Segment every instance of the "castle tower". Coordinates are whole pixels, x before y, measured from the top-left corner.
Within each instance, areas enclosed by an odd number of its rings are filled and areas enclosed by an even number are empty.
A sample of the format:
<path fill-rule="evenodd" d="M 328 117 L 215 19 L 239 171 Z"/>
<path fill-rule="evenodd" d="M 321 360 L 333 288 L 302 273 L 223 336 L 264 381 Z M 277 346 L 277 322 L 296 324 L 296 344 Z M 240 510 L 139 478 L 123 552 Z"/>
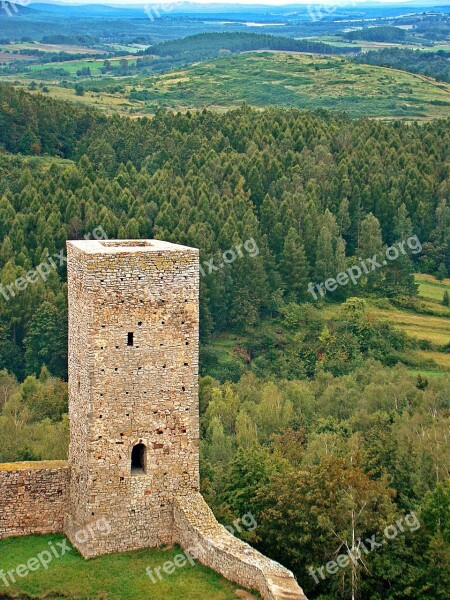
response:
<path fill-rule="evenodd" d="M 157 240 L 126 241 L 68 241 L 69 346 L 70 485 L 65 530 L 71 541 L 85 557 L 101 554 L 172 543 L 174 536 L 173 499 L 197 491 L 199 487 L 198 446 L 198 377 L 199 279 L 198 250 Z M 97 539 L 93 536 L 80 546 L 77 533 L 104 516 L 110 523 L 111 535 Z"/>

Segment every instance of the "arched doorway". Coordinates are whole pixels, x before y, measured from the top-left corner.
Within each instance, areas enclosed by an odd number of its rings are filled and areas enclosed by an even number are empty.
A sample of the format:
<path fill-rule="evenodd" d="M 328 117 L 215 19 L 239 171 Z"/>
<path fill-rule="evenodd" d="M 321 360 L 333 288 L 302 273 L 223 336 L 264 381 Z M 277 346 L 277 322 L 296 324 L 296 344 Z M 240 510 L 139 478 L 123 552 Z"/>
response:
<path fill-rule="evenodd" d="M 146 447 L 143 443 L 139 443 L 133 447 L 131 455 L 131 473 L 134 474 L 145 473 L 145 461 Z"/>

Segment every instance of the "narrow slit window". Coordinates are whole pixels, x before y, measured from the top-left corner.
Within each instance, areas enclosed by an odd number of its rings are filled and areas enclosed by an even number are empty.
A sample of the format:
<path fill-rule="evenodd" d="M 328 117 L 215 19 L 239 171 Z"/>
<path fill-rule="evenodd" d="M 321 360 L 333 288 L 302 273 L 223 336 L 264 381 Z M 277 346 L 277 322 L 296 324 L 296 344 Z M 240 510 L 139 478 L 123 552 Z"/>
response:
<path fill-rule="evenodd" d="M 128 332 L 127 345 L 129 346 L 133 346 L 134 344 L 134 333 L 132 332 Z"/>

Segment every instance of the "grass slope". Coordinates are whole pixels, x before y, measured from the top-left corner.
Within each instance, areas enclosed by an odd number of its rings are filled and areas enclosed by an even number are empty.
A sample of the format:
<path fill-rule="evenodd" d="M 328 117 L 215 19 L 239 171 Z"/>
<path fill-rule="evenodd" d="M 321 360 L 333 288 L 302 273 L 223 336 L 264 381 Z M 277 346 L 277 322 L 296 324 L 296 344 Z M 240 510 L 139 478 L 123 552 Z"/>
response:
<path fill-rule="evenodd" d="M 402 43 L 390 42 L 380 42 L 364 40 L 358 40 L 351 42 L 347 40 L 340 34 L 332 35 L 313 36 L 306 38 L 312 41 L 320 41 L 335 46 L 342 46 L 353 47 L 357 46 L 361 47 L 363 51 L 372 50 L 377 50 L 387 48 L 417 49 L 426 52 L 436 52 L 440 50 L 450 51 L 450 44 L 445 42 L 446 41 L 429 43 L 431 41 L 415 36 L 414 41 L 408 40 Z"/>
<path fill-rule="evenodd" d="M 81 98 L 75 95 L 74 88 L 62 89 L 57 82 L 45 82 L 52 96 L 94 105 L 105 110 L 139 114 L 150 114 L 160 107 L 180 110 L 208 108 L 222 110 L 245 103 L 257 107 L 272 105 L 313 109 L 322 108 L 337 111 L 346 111 L 353 116 L 367 116 L 375 118 L 389 118 L 426 119 L 448 116 L 450 104 L 450 84 L 438 82 L 430 78 L 384 67 L 354 64 L 343 57 L 328 57 L 315 55 L 272 52 L 252 52 L 198 64 L 183 70 L 155 76 L 89 79 L 84 82 L 89 87 L 102 88 L 95 92 L 89 91 Z M 75 61 L 76 67 L 67 63 L 52 63 L 52 68 L 79 69 L 84 61 Z M 94 65 L 92 60 L 85 63 L 97 75 L 99 65 Z M 136 98 L 136 93 L 145 92 L 145 99 Z M 30 79 L 23 79 L 20 83 L 27 86 Z"/>
<path fill-rule="evenodd" d="M 450 278 L 440 281 L 430 275 L 425 274 L 416 275 L 416 280 L 419 285 L 419 295 L 423 298 L 440 303 L 442 301 L 445 290 L 446 291 L 450 292 Z"/>
<path fill-rule="evenodd" d="M 99 77 L 101 74 L 101 68 L 103 67 L 105 59 L 79 59 L 81 60 L 76 60 L 61 62 L 49 63 L 30 66 L 30 71 L 37 80 L 39 77 L 39 73 L 44 73 L 50 69 L 55 68 L 61 68 L 68 72 L 70 76 L 75 77 L 78 70 L 85 68 L 89 68 L 93 77 Z M 120 59 L 108 59 L 111 65 L 116 66 L 120 64 Z M 126 56 L 124 58 L 130 61 L 134 57 Z"/>
<path fill-rule="evenodd" d="M 419 299 L 422 306 L 428 314 L 420 313 L 391 306 L 387 308 L 381 308 L 378 302 L 369 301 L 368 315 L 374 318 L 386 320 L 409 337 L 426 343 L 424 349 L 409 351 L 406 358 L 418 363 L 419 368 L 410 371 L 423 373 L 433 371 L 442 375 L 446 372 L 450 372 L 450 353 L 443 351 L 442 347 L 450 343 L 450 308 L 443 305 L 442 302 L 444 291 L 450 291 L 450 279 L 439 281 L 430 275 L 422 274 L 416 274 L 415 279 L 419 286 Z M 329 318 L 336 313 L 337 305 L 326 305 L 324 310 Z"/>
<path fill-rule="evenodd" d="M 61 52 L 85 54 L 97 54 L 101 52 L 98 50 L 89 48 L 85 46 L 61 44 L 47 44 L 36 42 L 13 42 L 9 44 L 1 44 L 0 47 L 9 52 L 15 52 L 21 50 L 38 50 L 42 52 L 54 53 Z"/>
<path fill-rule="evenodd" d="M 439 281 L 430 275 L 422 274 L 416 274 L 416 280 L 419 285 L 419 296 L 427 310 L 433 311 L 434 315 L 415 315 L 410 313 L 398 314 L 400 311 L 391 312 L 387 317 L 392 323 L 404 331 L 409 336 L 421 340 L 425 340 L 434 345 L 438 349 L 418 350 L 414 353 L 419 361 L 432 361 L 443 371 L 450 372 L 450 352 L 440 352 L 440 347 L 450 343 L 450 308 L 443 305 L 442 301 L 445 290 L 450 293 L 450 278 Z"/>
<path fill-rule="evenodd" d="M 155 584 L 146 574 L 146 568 L 154 569 L 161 566 L 181 552 L 179 548 L 167 549 L 149 549 L 120 554 L 107 555 L 87 561 L 74 549 L 49 564 L 48 571 L 41 568 L 21 578 L 17 577 L 17 584 L 7 587 L 0 578 L 0 598 L 4 594 L 12 598 L 25 594 L 33 598 L 42 598 L 82 600 L 140 600 L 147 598 L 154 600 L 178 600 L 182 599 L 197 600 L 232 600 L 237 598 L 238 587 L 216 573 L 197 563 L 193 567 L 188 563 L 183 568 L 178 568 L 170 575 L 163 574 L 163 580 Z M 48 549 L 50 541 L 59 549 L 56 543 L 64 539 L 62 535 L 48 535 L 11 538 L 0 541 L 0 569 L 7 571 L 13 569 Z M 248 593 L 247 598 L 257 598 Z"/>
<path fill-rule="evenodd" d="M 412 373 L 434 376 L 445 377 L 450 377 L 450 352 L 444 350 L 443 346 L 450 343 L 450 308 L 443 305 L 442 300 L 444 291 L 450 291 L 450 279 L 439 281 L 430 275 L 416 274 L 415 278 L 419 286 L 419 298 L 421 309 L 425 310 L 427 314 L 399 308 L 392 305 L 386 300 L 379 300 L 372 298 L 367 298 L 368 307 L 367 312 L 369 318 L 373 319 L 386 320 L 409 337 L 420 341 L 423 348 L 417 349 L 408 349 L 404 355 L 405 362 L 411 366 L 408 370 Z M 212 340 L 210 345 L 218 354 L 219 363 L 222 368 L 233 358 L 239 357 L 236 353 L 236 347 L 246 346 L 247 336 L 228 333 L 223 333 Z M 323 317 L 328 320 L 334 320 L 341 304 L 327 302 L 320 309 Z M 281 323 L 276 323 L 276 327 L 281 327 Z"/>
<path fill-rule="evenodd" d="M 154 100 L 163 104 L 184 108 L 210 106 L 224 107 L 238 105 L 244 101 L 259 108 L 271 104 L 285 107 L 294 106 L 302 108 L 322 108 L 348 112 L 354 116 L 389 117 L 434 117 L 447 115 L 450 105 L 450 85 L 442 84 L 400 71 L 366 65 L 356 65 L 343 58 L 313 56 L 296 54 L 263 52 L 232 56 L 209 63 L 200 64 L 179 73 L 172 73 L 142 82 L 146 88 L 152 91 Z"/>

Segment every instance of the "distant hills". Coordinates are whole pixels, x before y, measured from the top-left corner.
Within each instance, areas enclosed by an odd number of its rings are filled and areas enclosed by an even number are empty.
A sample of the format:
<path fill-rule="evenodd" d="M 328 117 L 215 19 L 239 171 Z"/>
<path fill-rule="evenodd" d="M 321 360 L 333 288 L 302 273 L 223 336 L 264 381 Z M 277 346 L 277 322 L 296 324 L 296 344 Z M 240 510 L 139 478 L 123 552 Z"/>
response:
<path fill-rule="evenodd" d="M 23 6 L 16 2 L 16 6 L 14 8 L 14 3 L 6 1 L 0 4 L 0 19 L 5 18 L 9 18 L 12 16 L 16 17 L 21 16 L 28 16 L 37 15 L 39 11 L 34 8 L 30 8 L 29 6 Z M 0 29 L 0 38 L 2 32 Z"/>
<path fill-rule="evenodd" d="M 54 15 L 63 16 L 92 17 L 117 18 L 122 16 L 128 18 L 145 17 L 143 6 L 129 7 L 111 6 L 100 4 L 64 5 L 53 3 L 45 3 L 37 2 L 29 5 L 35 11 Z"/>
<path fill-rule="evenodd" d="M 220 17 L 226 15 L 230 18 L 242 18 L 246 15 L 258 16 L 263 21 L 275 17 L 286 19 L 310 19 L 311 6 L 323 6 L 323 2 L 314 3 L 288 4 L 280 6 L 274 6 L 262 3 L 257 5 L 247 4 L 203 4 L 192 2 L 177 2 L 169 14 L 193 15 L 201 17 Z M 131 18 L 142 17 L 145 4 L 158 5 L 158 2 L 143 2 L 130 5 L 123 5 L 114 1 L 110 3 L 86 3 L 64 4 L 56 2 L 33 2 L 27 6 L 37 11 L 62 15 L 91 16 L 95 17 L 116 18 L 120 16 Z M 424 9 L 428 10 L 435 8 L 442 12 L 450 12 L 448 4 L 434 0 L 413 0 L 409 2 L 392 4 L 380 2 L 370 2 L 345 6 L 337 6 L 335 12 L 331 13 L 330 17 L 361 11 L 365 12 L 375 10 L 380 14 L 380 8 L 385 15 L 393 16 L 406 11 L 411 12 L 419 12 Z"/>

